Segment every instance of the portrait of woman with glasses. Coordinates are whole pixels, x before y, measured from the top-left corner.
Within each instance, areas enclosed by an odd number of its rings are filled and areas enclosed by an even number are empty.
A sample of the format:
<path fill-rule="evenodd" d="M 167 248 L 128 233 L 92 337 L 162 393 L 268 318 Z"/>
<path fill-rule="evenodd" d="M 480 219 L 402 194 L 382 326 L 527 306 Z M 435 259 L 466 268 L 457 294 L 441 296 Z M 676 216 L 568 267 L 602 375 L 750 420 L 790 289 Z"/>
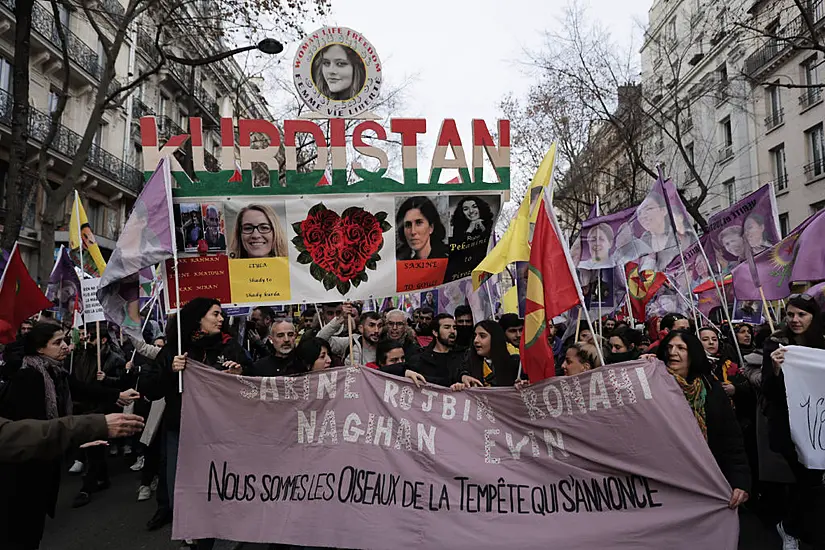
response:
<path fill-rule="evenodd" d="M 284 257 L 288 255 L 287 248 L 287 239 L 279 218 L 275 213 L 271 206 L 262 204 L 251 204 L 241 209 L 237 216 L 229 249 L 229 257 L 234 259 L 276 257 Z"/>

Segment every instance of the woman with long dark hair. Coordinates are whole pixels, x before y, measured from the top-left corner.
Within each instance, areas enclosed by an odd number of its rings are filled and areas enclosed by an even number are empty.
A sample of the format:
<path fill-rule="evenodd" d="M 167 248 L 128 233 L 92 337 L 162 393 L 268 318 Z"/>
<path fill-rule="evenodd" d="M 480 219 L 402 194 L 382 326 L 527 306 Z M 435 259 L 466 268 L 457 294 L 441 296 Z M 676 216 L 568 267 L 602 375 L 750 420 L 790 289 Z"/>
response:
<path fill-rule="evenodd" d="M 496 321 L 490 320 L 483 320 L 475 325 L 473 343 L 464 359 L 459 378 L 463 380 L 466 375 L 475 380 L 471 385 L 476 385 L 475 381 L 484 386 L 504 387 L 514 385 L 517 379 L 519 363 L 519 356 L 510 354 L 507 348 L 507 341 L 504 331 Z"/>
<path fill-rule="evenodd" d="M 632 329 L 627 326 L 621 326 L 613 331 L 610 335 L 607 342 L 609 347 L 609 351 L 606 358 L 606 362 L 610 364 L 634 360 L 639 358 L 641 354 L 641 349 L 642 335 L 639 331 Z"/>
<path fill-rule="evenodd" d="M 353 98 L 359 94 L 366 81 L 366 66 L 357 52 L 348 46 L 341 44 L 330 44 L 319 51 L 313 58 L 311 66 L 312 79 L 319 92 L 327 98 L 336 101 L 345 101 Z"/>
<path fill-rule="evenodd" d="M 166 474 L 170 505 L 175 506 L 173 502 L 181 418 L 181 396 L 178 386 L 179 371 L 184 370 L 187 358 L 192 359 L 220 371 L 239 374 L 251 365 L 247 355 L 236 339 L 222 330 L 224 319 L 219 301 L 213 298 L 197 297 L 180 308 L 180 335 L 176 329 L 176 323 L 168 322 L 168 341 L 155 358 L 151 371 L 142 378 L 141 389 L 147 397 L 153 400 L 165 398 L 166 405 L 163 418 L 163 433 L 166 456 Z M 200 542 L 198 548 L 211 548 L 212 541 Z M 178 354 L 178 338 L 181 342 L 181 355 Z"/>
<path fill-rule="evenodd" d="M 669 332 L 658 347 L 657 356 L 664 363 L 682 391 L 695 417 L 697 424 L 722 472 L 733 489 L 729 504 L 729 508 L 736 508 L 747 501 L 751 485 L 751 476 L 741 432 L 733 412 L 730 402 L 721 386 L 713 377 L 711 372 L 712 368 L 701 342 L 693 333 L 680 329 Z"/>
<path fill-rule="evenodd" d="M 332 356 L 329 343 L 327 341 L 317 337 L 302 339 L 296 348 L 295 353 L 297 359 L 300 365 L 304 368 L 306 372 L 310 372 L 323 370 L 332 366 Z"/>
<path fill-rule="evenodd" d="M 435 205 L 427 196 L 414 196 L 405 200 L 399 208 L 396 217 L 397 236 L 396 240 L 397 246 L 396 256 L 398 261 L 428 259 L 447 258 L 448 250 L 445 243 L 446 231 Z"/>
<path fill-rule="evenodd" d="M 763 347 L 762 388 L 768 424 L 768 432 L 770 448 L 784 457 L 793 472 L 796 481 L 790 500 L 790 507 L 787 517 L 776 527 L 782 537 L 794 537 L 810 544 L 825 545 L 825 535 L 821 527 L 822 515 L 825 504 L 822 470 L 808 469 L 799 462 L 795 446 L 791 437 L 788 406 L 783 373 L 784 346 L 793 345 L 825 349 L 825 339 L 822 313 L 814 298 L 807 294 L 799 294 L 789 297 L 783 326 L 769 337 Z"/>
<path fill-rule="evenodd" d="M 35 419 L 48 420 L 72 415 L 73 399 L 108 404 L 130 401 L 138 394 L 132 390 L 124 392 L 104 387 L 98 383 L 84 384 L 73 378 L 63 366 L 69 351 L 66 335 L 61 325 L 50 321 L 37 322 L 23 338 L 23 364 L 13 372 L 6 371 L 9 387 L 5 392 L 0 414 L 11 420 Z M 34 550 L 38 548 L 43 534 L 46 514 L 53 518 L 60 481 L 61 462 L 59 458 L 55 460 L 0 464 L 0 548 Z"/>
<path fill-rule="evenodd" d="M 475 196 L 465 196 L 457 203 L 451 219 L 452 229 L 452 240 L 457 241 L 473 241 L 481 239 L 486 240 L 491 233 L 493 225 L 493 213 L 488 203 L 483 198 Z"/>

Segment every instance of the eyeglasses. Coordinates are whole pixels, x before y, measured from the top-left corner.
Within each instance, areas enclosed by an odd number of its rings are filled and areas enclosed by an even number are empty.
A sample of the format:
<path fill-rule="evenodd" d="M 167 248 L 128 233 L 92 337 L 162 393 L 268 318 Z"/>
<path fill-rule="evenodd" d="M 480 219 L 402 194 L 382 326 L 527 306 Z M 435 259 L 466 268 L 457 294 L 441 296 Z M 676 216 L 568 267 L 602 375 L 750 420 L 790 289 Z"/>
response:
<path fill-rule="evenodd" d="M 266 223 L 262 223 L 257 225 L 249 224 L 243 224 L 241 228 L 243 234 L 249 235 L 253 233 L 256 229 L 261 234 L 267 234 L 271 233 L 273 229 L 271 225 Z"/>
<path fill-rule="evenodd" d="M 814 299 L 811 295 L 804 293 L 800 294 L 793 294 L 789 296 L 788 300 L 800 299 L 806 302 L 814 301 Z"/>

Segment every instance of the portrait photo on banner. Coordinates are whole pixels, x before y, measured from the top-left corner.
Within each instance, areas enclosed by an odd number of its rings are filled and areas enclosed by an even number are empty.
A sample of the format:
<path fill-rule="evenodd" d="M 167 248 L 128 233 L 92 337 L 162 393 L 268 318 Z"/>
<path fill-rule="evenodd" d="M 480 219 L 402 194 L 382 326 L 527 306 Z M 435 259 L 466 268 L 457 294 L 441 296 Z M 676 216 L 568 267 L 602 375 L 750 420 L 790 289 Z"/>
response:
<path fill-rule="evenodd" d="M 200 208 L 203 221 L 204 231 L 204 238 L 209 252 L 222 252 L 226 250 L 226 227 L 222 204 L 213 201 L 208 203 L 201 203 Z"/>
<path fill-rule="evenodd" d="M 449 252 L 447 236 L 449 213 L 448 197 L 444 196 L 402 196 L 395 199 L 397 291 L 404 292 L 440 285 L 444 282 Z"/>
<path fill-rule="evenodd" d="M 367 71 L 365 62 L 355 50 L 344 44 L 333 43 L 324 47 L 317 52 L 313 58 L 311 66 L 311 79 L 320 95 L 331 101 L 346 101 L 357 97 L 364 87 L 366 80 Z"/>
<path fill-rule="evenodd" d="M 487 254 L 490 238 L 493 232 L 500 208 L 500 195 L 462 195 L 449 197 L 448 206 L 450 214 L 448 233 L 449 233 L 449 260 L 444 283 L 470 276 L 472 271 Z"/>
<path fill-rule="evenodd" d="M 201 207 L 199 203 L 181 203 L 173 206 L 173 211 L 176 233 L 176 243 L 178 252 L 196 253 L 198 250 L 198 244 L 204 237 L 203 219 L 201 213 Z"/>
<path fill-rule="evenodd" d="M 227 254 L 230 260 L 237 259 L 278 257 L 288 257 L 288 246 L 285 205 L 284 201 L 260 201 L 252 202 L 230 201 L 225 204 L 226 225 L 228 229 Z"/>

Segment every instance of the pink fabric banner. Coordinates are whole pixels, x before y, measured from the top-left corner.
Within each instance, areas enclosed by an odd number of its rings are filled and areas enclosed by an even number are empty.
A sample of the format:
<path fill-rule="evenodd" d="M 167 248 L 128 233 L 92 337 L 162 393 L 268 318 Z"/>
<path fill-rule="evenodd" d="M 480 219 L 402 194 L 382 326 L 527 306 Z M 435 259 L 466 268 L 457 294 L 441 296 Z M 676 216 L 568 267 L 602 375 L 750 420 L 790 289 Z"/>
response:
<path fill-rule="evenodd" d="M 520 391 L 513 388 L 478 389 L 460 392 L 432 386 L 418 388 L 404 380 L 371 369 L 339 368 L 292 378 L 248 378 L 225 374 L 189 361 L 185 374 L 173 535 L 175 539 L 215 537 L 230 540 L 359 549 L 424 548 L 468 549 L 553 547 L 576 549 L 609 548 L 616 550 L 737 549 L 738 515 L 726 507 L 732 492 L 704 441 L 682 392 L 660 362 L 643 360 L 608 366 L 574 377 L 551 378 Z"/>

